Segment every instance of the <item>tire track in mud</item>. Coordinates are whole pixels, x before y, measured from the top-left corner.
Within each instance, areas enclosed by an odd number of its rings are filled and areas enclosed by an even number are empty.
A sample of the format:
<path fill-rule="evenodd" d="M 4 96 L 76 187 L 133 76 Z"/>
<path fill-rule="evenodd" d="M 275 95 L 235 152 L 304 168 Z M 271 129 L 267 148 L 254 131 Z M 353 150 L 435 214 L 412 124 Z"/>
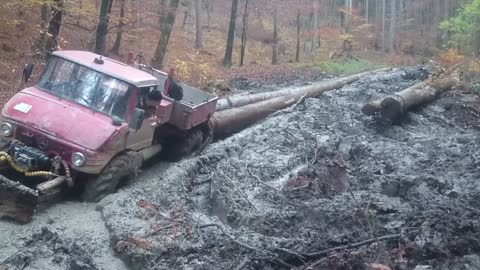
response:
<path fill-rule="evenodd" d="M 39 214 L 32 223 L 24 227 L 0 221 L 0 234 L 9 236 L 11 244 L 0 238 L 0 258 L 15 253 L 15 266 L 21 268 L 22 254 L 39 255 L 38 263 L 49 266 L 82 263 L 91 269 L 229 269 L 249 258 L 248 266 L 260 269 L 279 269 L 279 265 L 266 259 L 277 248 L 302 252 L 310 252 L 370 238 L 375 234 L 397 233 L 404 226 L 424 227 L 422 233 L 412 240 L 417 246 L 406 251 L 411 262 L 436 264 L 435 269 L 479 269 L 480 259 L 476 254 L 478 241 L 462 238 L 462 233 L 473 239 L 478 236 L 478 216 L 462 207 L 458 202 L 463 201 L 473 207 L 480 196 L 478 182 L 479 148 L 467 140 L 479 136 L 454 124 L 443 109 L 442 102 L 412 113 L 399 126 L 380 125 L 360 114 L 360 106 L 367 101 L 412 85 L 415 81 L 404 79 L 399 71 L 367 78 L 317 99 L 311 99 L 293 109 L 278 113 L 256 125 L 227 139 L 210 145 L 200 157 L 187 159 L 175 164 L 161 163 L 148 166 L 136 181 L 101 201 L 98 205 L 66 202 Z M 393 241 L 359 249 L 355 254 L 340 251 L 319 264 L 324 269 L 362 269 L 352 268 L 374 260 L 381 262 L 390 260 L 388 252 L 400 243 Z M 65 246 L 64 250 L 80 249 L 91 258 L 59 252 L 58 264 L 44 258 L 52 255 L 45 251 L 52 247 L 51 242 Z M 294 256 L 280 252 L 283 260 L 296 265 L 303 264 Z M 231 237 L 259 251 L 253 252 L 232 242 Z M 219 223 L 223 230 L 200 225 Z M 35 237 L 46 241 L 38 246 L 33 243 Z M 446 212 L 462 218 L 453 222 Z M 442 248 L 447 250 L 449 257 L 437 254 Z M 344 174 L 342 161 L 346 167 L 347 176 L 339 177 Z M 46 226 L 53 233 L 41 231 Z M 72 242 L 78 246 L 71 247 L 65 242 Z M 367 210 L 370 218 L 364 218 Z M 114 256 L 119 256 L 125 265 Z"/>

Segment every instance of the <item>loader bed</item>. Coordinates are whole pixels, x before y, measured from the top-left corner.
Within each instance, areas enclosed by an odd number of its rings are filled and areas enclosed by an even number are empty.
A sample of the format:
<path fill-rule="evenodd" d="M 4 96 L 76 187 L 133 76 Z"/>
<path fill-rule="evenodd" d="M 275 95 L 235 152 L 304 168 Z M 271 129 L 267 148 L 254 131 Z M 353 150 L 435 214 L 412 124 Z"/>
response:
<path fill-rule="evenodd" d="M 173 104 L 173 109 L 169 123 L 183 130 L 188 130 L 196 126 L 209 120 L 215 111 L 218 98 L 217 96 L 182 83 L 178 83 L 183 89 L 183 100 L 177 101 L 169 97 L 163 97 L 167 100 L 171 101 Z M 159 85 L 163 86 L 168 77 L 166 73 L 152 69 L 152 75 L 156 77 L 159 81 Z"/>
<path fill-rule="evenodd" d="M 7 178 L 0 174 L 0 217 L 6 217 L 25 223 L 30 222 L 37 208 L 38 202 L 38 192 L 18 182 L 13 181 Z"/>

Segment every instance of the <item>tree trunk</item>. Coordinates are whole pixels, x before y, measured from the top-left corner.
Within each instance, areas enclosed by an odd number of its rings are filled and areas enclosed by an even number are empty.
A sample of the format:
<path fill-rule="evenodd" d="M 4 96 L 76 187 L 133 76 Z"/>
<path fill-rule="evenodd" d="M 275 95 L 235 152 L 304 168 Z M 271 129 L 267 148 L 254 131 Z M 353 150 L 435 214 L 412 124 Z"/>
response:
<path fill-rule="evenodd" d="M 196 20 L 196 33 L 195 48 L 198 49 L 203 48 L 203 39 L 202 20 L 202 0 L 195 0 Z"/>
<path fill-rule="evenodd" d="M 211 20 L 211 12 L 213 11 L 213 7 L 212 0 L 207 0 L 207 29 L 210 30 Z"/>
<path fill-rule="evenodd" d="M 248 13 L 249 15 L 248 6 L 249 0 L 246 0 L 245 2 L 245 6 L 243 20 L 242 38 L 241 49 L 240 62 L 240 66 L 243 66 L 244 62 L 245 53 L 246 47 L 247 36 L 248 30 Z"/>
<path fill-rule="evenodd" d="M 278 2 L 274 1 L 274 9 L 273 28 L 273 35 L 272 54 L 272 64 L 274 65 L 278 64 L 278 39 L 278 20 L 277 15 L 278 17 L 277 3 Z"/>
<path fill-rule="evenodd" d="M 100 11 L 99 16 L 99 21 L 97 25 L 96 31 L 95 46 L 95 53 L 103 55 L 105 54 L 106 44 L 106 38 L 108 23 L 108 13 L 110 6 L 110 4 L 111 0 L 102 0 L 101 3 Z"/>
<path fill-rule="evenodd" d="M 399 0 L 390 0 L 391 14 L 390 24 L 389 39 L 389 50 L 390 52 L 394 52 L 395 51 L 395 47 L 396 27 L 396 15 L 397 17 L 396 10 L 396 2 Z"/>
<path fill-rule="evenodd" d="M 52 9 L 52 16 L 49 22 L 48 29 L 47 31 L 49 35 L 47 36 L 45 44 L 45 48 L 47 53 L 49 52 L 53 52 L 57 47 L 57 38 L 60 31 L 63 14 L 63 0 L 56 0 L 53 2 Z"/>
<path fill-rule="evenodd" d="M 313 62 L 315 60 L 317 44 L 317 33 L 318 15 L 317 4 L 318 3 L 314 2 L 313 7 L 313 16 L 312 29 L 313 37 L 312 35 L 311 52 Z"/>
<path fill-rule="evenodd" d="M 176 15 L 176 11 L 178 7 L 179 0 L 160 0 L 161 9 L 160 20 L 160 25 L 161 35 L 159 40 L 157 46 L 154 56 L 151 63 L 152 67 L 159 69 L 163 68 L 163 63 L 166 51 L 171 34 L 174 24 Z"/>
<path fill-rule="evenodd" d="M 187 21 L 190 16 L 191 7 L 192 3 L 193 0 L 189 0 L 191 1 L 188 1 L 187 6 L 184 12 L 184 16 L 182 24 L 182 30 L 185 30 L 186 25 Z"/>
<path fill-rule="evenodd" d="M 474 53 L 474 55 L 477 59 L 480 55 L 480 17 L 477 16 L 475 19 L 475 23 L 473 37 L 474 35 L 473 42 L 473 46 L 472 46 Z"/>
<path fill-rule="evenodd" d="M 296 59 L 295 57 L 296 62 L 299 62 L 300 60 L 300 33 L 301 29 L 300 20 L 300 10 L 298 10 L 297 17 L 297 32 L 296 41 L 297 39 L 296 48 Z"/>
<path fill-rule="evenodd" d="M 344 85 L 349 84 L 357 80 L 369 75 L 384 71 L 390 69 L 380 69 L 372 71 L 364 72 L 329 81 L 320 83 L 314 85 L 303 87 L 294 88 L 290 88 L 283 90 L 264 93 L 261 93 L 244 96 L 236 96 L 230 97 L 223 99 L 218 100 L 216 108 L 216 111 L 221 111 L 244 106 L 246 105 L 255 103 L 282 96 L 293 95 L 299 93 L 304 93 L 309 91 L 312 89 L 324 89 L 338 88 Z"/>
<path fill-rule="evenodd" d="M 370 21 L 369 20 L 369 7 L 370 9 L 369 4 L 369 0 L 365 0 L 365 16 L 366 22 L 368 25 Z"/>
<path fill-rule="evenodd" d="M 382 53 L 385 54 L 386 50 L 386 14 L 386 0 L 382 0 Z"/>
<path fill-rule="evenodd" d="M 118 26 L 118 30 L 114 44 L 111 50 L 111 52 L 112 52 L 118 55 L 120 47 L 123 34 L 123 29 L 125 25 L 124 21 L 125 13 L 125 8 L 126 0 L 119 0 L 121 1 L 120 4 L 121 4 L 120 9 L 120 21 Z"/>
<path fill-rule="evenodd" d="M 232 57 L 234 41 L 235 33 L 236 21 L 238 4 L 238 0 L 232 0 L 231 14 L 230 19 L 229 28 L 226 47 L 224 59 L 223 61 L 223 65 L 228 68 L 232 66 Z"/>
<path fill-rule="evenodd" d="M 349 83 L 351 81 L 344 78 L 344 79 L 335 80 L 329 83 L 325 84 L 314 85 L 292 91 L 290 94 L 273 98 L 256 103 L 254 103 L 240 107 L 217 112 L 212 116 L 211 121 L 213 128 L 215 137 L 222 137 L 238 131 L 255 122 L 262 119 L 271 114 L 277 111 L 288 107 L 303 99 L 313 97 L 317 97 L 323 94 L 324 92 L 337 89 Z M 366 72 L 361 74 L 357 74 L 358 78 L 371 74 L 373 72 Z"/>
<path fill-rule="evenodd" d="M 362 107 L 362 112 L 367 115 L 374 115 L 379 114 L 385 119 L 393 121 L 397 120 L 409 110 L 415 107 L 431 102 L 442 93 L 450 89 L 459 82 L 458 75 L 450 76 L 443 77 L 432 82 L 422 82 L 391 95 L 389 95 L 381 99 L 370 102 L 366 104 Z"/>

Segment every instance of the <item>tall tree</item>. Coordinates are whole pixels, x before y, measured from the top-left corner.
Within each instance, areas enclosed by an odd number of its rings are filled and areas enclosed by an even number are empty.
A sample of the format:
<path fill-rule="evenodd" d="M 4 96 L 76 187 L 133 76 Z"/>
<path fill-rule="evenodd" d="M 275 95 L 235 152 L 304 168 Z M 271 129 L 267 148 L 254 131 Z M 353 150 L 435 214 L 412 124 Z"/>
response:
<path fill-rule="evenodd" d="M 231 67 L 232 65 L 232 58 L 233 48 L 235 33 L 236 23 L 238 4 L 238 0 L 232 0 L 231 14 L 227 39 L 225 54 L 223 62 L 224 67 Z"/>
<path fill-rule="evenodd" d="M 248 8 L 249 0 L 245 0 L 245 4 L 243 18 L 242 37 L 241 49 L 240 60 L 240 66 L 243 66 L 244 62 L 245 53 L 246 47 L 247 36 L 248 30 L 248 18 L 249 12 Z"/>
<path fill-rule="evenodd" d="M 118 29 L 115 41 L 113 46 L 111 50 L 111 52 L 116 53 L 114 54 L 119 54 L 119 51 L 123 34 L 123 29 L 125 25 L 124 19 L 125 15 L 125 10 L 126 0 L 120 0 L 120 19 L 118 27 Z"/>
<path fill-rule="evenodd" d="M 196 35 L 195 48 L 200 49 L 198 48 L 203 48 L 203 40 L 202 21 L 202 0 L 195 0 L 196 21 Z"/>
<path fill-rule="evenodd" d="M 384 55 L 386 51 L 386 0 L 382 0 L 382 51 Z"/>
<path fill-rule="evenodd" d="M 279 44 L 278 35 L 278 16 L 277 1 L 274 0 L 274 9 L 273 28 L 273 34 L 272 53 L 272 64 L 274 65 L 278 64 L 278 42 Z"/>
<path fill-rule="evenodd" d="M 160 0 L 160 30 L 161 32 L 159 41 L 158 41 L 156 50 L 153 58 L 151 64 L 155 68 L 159 69 L 163 68 L 163 63 L 166 51 L 171 34 L 174 24 L 176 16 L 176 11 L 178 7 L 179 0 Z"/>
<path fill-rule="evenodd" d="M 112 0 L 102 0 L 101 3 L 99 15 L 99 19 L 96 30 L 95 47 L 95 53 L 103 55 L 104 53 L 105 55 L 106 42 L 106 38 L 108 23 L 108 14 L 110 7 L 111 1 L 114 1 Z"/>
<path fill-rule="evenodd" d="M 396 30 L 397 8 L 396 9 L 397 4 L 396 4 L 398 0 L 390 0 L 390 20 L 389 39 L 389 50 L 390 52 L 394 52 L 395 48 Z"/>
<path fill-rule="evenodd" d="M 296 54 L 295 61 L 298 62 L 300 61 L 300 33 L 301 29 L 300 14 L 300 8 L 297 13 L 297 28 L 296 43 Z"/>
<path fill-rule="evenodd" d="M 46 40 L 45 47 L 47 52 L 51 52 L 55 50 L 57 47 L 57 39 L 60 32 L 61 25 L 63 14 L 63 4 L 64 4 L 63 0 L 55 0 L 52 5 L 52 10 L 51 8 L 52 14 L 51 19 L 50 19 L 47 32 L 49 34 Z"/>
<path fill-rule="evenodd" d="M 312 60 L 314 60 L 316 55 L 317 42 L 318 26 L 318 19 L 319 21 L 318 14 L 318 8 L 317 3 L 315 0 L 313 4 L 313 9 L 312 32 L 311 51 L 312 56 Z"/>
<path fill-rule="evenodd" d="M 190 17 L 192 2 L 193 1 L 189 0 L 186 2 L 182 2 L 182 6 L 183 4 L 185 7 L 184 16 L 182 26 L 182 30 L 186 30 L 185 29 L 187 22 L 188 18 Z"/>

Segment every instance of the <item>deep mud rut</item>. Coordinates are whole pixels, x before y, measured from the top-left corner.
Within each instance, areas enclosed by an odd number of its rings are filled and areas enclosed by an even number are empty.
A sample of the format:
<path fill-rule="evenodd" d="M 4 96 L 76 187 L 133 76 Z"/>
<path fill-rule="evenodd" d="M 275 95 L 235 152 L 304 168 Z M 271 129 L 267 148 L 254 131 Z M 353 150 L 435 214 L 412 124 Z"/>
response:
<path fill-rule="evenodd" d="M 480 269 L 480 167 L 479 122 L 475 110 L 480 102 L 476 97 L 450 92 L 429 106 L 410 113 L 399 123 L 384 123 L 362 115 L 360 109 L 365 102 L 416 84 L 416 80 L 406 79 L 404 71 L 393 71 L 365 78 L 351 85 L 277 113 L 262 122 L 208 148 L 199 156 L 174 164 L 161 163 L 149 167 L 131 184 L 96 205 L 67 202 L 60 204 L 37 216 L 33 222 L 22 226 L 0 220 L 0 261 L 13 269 L 286 269 L 368 269 L 371 263 L 385 264 L 395 269 Z M 367 244 L 324 253 L 319 251 L 371 239 Z"/>

